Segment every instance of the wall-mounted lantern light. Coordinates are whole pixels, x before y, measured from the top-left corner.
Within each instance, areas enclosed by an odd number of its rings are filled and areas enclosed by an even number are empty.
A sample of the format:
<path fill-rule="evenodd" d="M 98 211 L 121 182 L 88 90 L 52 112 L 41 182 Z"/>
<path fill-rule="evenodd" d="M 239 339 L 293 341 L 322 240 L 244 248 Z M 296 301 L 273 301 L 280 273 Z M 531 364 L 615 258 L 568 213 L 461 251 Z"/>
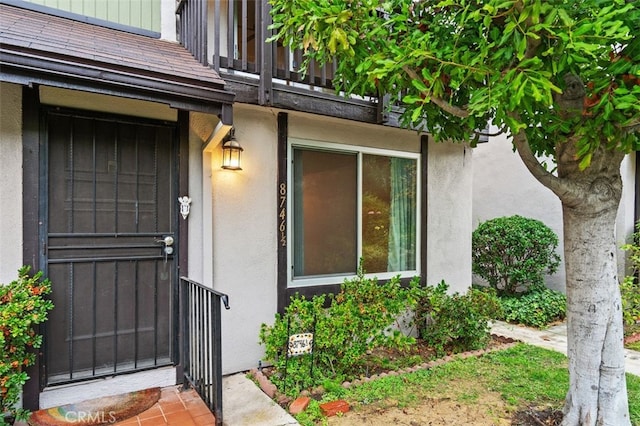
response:
<path fill-rule="evenodd" d="M 222 146 L 223 154 L 222 168 L 229 170 L 242 170 L 241 165 L 241 154 L 243 150 L 242 146 L 236 141 L 234 133 L 234 129 L 232 128 L 228 136 L 225 140 Z"/>

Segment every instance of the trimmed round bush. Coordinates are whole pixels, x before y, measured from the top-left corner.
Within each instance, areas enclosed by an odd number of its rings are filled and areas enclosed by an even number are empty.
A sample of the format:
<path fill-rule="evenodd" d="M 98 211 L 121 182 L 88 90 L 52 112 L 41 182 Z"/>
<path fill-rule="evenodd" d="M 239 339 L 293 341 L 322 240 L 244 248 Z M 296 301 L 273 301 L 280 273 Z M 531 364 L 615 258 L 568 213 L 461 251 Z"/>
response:
<path fill-rule="evenodd" d="M 544 287 L 544 275 L 556 272 L 560 262 L 560 258 L 556 252 L 558 241 L 557 235 L 541 221 L 516 215 L 507 217 L 500 217 L 481 223 L 472 235 L 472 242 L 473 272 L 487 281 L 489 285 L 495 289 L 499 295 L 513 295 L 526 292 L 535 287 Z"/>

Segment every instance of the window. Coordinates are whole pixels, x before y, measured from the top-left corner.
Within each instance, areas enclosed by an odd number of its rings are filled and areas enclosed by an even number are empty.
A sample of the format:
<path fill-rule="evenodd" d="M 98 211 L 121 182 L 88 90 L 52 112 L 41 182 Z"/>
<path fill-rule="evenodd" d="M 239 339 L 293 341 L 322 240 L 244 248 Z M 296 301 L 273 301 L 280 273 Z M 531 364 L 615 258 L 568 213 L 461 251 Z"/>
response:
<path fill-rule="evenodd" d="M 290 286 L 297 286 L 341 283 L 345 277 L 355 275 L 361 257 L 366 271 L 382 280 L 396 275 L 413 276 L 419 273 L 418 184 L 418 154 L 372 149 L 320 144 L 306 145 L 297 140 L 291 147 L 292 169 L 290 173 L 292 193 L 290 199 Z"/>

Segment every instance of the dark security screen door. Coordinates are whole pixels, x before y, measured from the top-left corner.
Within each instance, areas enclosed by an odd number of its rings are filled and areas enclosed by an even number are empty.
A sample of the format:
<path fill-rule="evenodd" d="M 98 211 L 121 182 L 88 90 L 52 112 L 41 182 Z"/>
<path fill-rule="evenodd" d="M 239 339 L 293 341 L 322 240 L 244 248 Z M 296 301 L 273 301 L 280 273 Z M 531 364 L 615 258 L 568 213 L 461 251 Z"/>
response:
<path fill-rule="evenodd" d="M 46 381 L 48 385 L 75 381 L 151 368 L 171 364 L 174 318 L 172 300 L 176 277 L 174 261 L 177 245 L 163 242 L 166 236 L 177 242 L 175 185 L 177 181 L 174 145 L 175 126 L 169 125 L 49 112 L 47 122 L 48 172 L 45 192 L 46 244 L 44 254 L 53 288 L 52 299 L 55 307 L 46 323 Z"/>

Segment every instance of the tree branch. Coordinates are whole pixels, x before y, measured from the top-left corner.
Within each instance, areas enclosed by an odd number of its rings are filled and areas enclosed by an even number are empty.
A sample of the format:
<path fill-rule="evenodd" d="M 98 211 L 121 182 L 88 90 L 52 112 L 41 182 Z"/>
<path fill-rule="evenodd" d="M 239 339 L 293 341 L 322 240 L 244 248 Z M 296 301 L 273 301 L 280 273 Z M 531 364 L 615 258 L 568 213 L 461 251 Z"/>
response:
<path fill-rule="evenodd" d="M 428 96 L 430 101 L 446 112 L 457 117 L 461 118 L 465 118 L 469 117 L 469 113 L 466 109 L 452 105 L 443 99 L 433 96 L 429 94 L 424 94 Z M 402 68 L 409 76 L 411 78 L 417 80 L 422 80 L 418 74 L 408 66 L 404 65 Z"/>
<path fill-rule="evenodd" d="M 513 137 L 513 142 L 520 157 L 527 168 L 534 177 L 543 185 L 548 188 L 557 195 L 561 200 L 566 194 L 568 189 L 562 180 L 546 170 L 538 160 L 529 145 L 528 139 L 524 131 L 520 131 L 515 135 Z"/>
<path fill-rule="evenodd" d="M 640 119 L 631 122 L 624 125 L 617 125 L 619 128 L 629 133 L 634 133 L 632 132 L 640 131 Z"/>
<path fill-rule="evenodd" d="M 462 118 L 466 118 L 470 115 L 466 109 L 455 106 L 438 97 L 430 96 L 430 101 L 435 104 L 443 110 L 457 117 Z"/>

